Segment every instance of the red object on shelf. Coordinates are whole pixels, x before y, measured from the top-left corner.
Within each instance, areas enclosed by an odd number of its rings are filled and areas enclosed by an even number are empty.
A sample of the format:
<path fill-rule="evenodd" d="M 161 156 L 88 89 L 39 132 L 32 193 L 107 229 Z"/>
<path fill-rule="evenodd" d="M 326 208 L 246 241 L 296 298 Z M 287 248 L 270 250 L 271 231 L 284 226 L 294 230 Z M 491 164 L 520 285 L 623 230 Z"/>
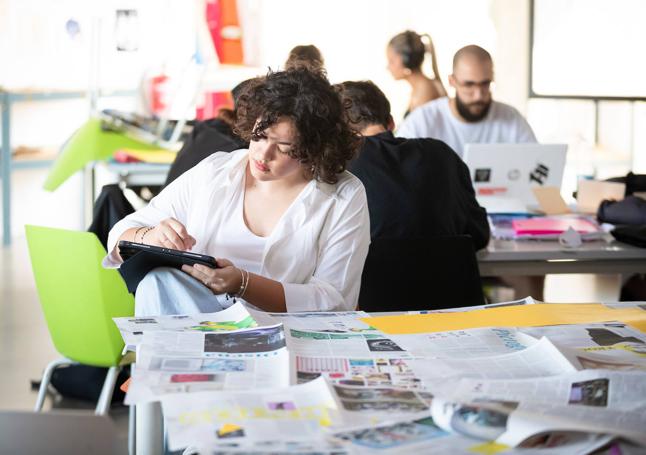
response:
<path fill-rule="evenodd" d="M 141 160 L 134 157 L 127 152 L 127 151 L 119 149 L 114 152 L 113 157 L 115 161 L 123 163 L 141 162 Z"/>
<path fill-rule="evenodd" d="M 233 108 L 233 99 L 230 92 L 206 92 L 204 95 L 204 105 L 196 108 L 196 119 L 201 120 L 209 119 L 217 116 L 218 113 L 221 108 Z"/>
<path fill-rule="evenodd" d="M 150 107 L 153 114 L 162 114 L 166 108 L 166 84 L 168 80 L 168 76 L 164 74 L 158 74 L 160 75 L 153 76 L 150 80 L 150 95 L 151 105 Z"/>
<path fill-rule="evenodd" d="M 243 64 L 242 29 L 240 25 L 238 17 L 236 0 L 208 0 L 206 4 L 206 18 L 207 24 L 216 52 L 221 63 L 226 64 Z"/>

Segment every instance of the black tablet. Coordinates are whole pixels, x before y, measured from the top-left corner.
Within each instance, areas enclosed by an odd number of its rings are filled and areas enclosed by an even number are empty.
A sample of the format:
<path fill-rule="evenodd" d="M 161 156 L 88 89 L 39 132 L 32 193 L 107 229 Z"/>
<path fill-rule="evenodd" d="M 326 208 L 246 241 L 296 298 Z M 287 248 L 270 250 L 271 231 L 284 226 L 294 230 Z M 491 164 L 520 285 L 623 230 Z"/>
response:
<path fill-rule="evenodd" d="M 194 253 L 192 252 L 159 247 L 151 245 L 126 241 L 119 241 L 119 251 L 120 255 L 124 261 L 135 255 L 137 253 L 143 251 L 160 257 L 160 260 L 168 261 L 169 265 L 176 264 L 180 267 L 184 264 L 188 265 L 201 264 L 213 268 L 217 268 L 216 260 L 212 256 Z"/>
<path fill-rule="evenodd" d="M 118 245 L 119 247 L 119 254 L 124 261 L 120 266 L 119 270 L 127 285 L 129 291 L 134 293 L 139 283 L 150 270 L 160 267 L 168 267 L 180 269 L 182 265 L 192 265 L 199 264 L 213 268 L 217 268 L 216 260 L 211 256 L 184 251 L 125 241 L 120 241 Z"/>

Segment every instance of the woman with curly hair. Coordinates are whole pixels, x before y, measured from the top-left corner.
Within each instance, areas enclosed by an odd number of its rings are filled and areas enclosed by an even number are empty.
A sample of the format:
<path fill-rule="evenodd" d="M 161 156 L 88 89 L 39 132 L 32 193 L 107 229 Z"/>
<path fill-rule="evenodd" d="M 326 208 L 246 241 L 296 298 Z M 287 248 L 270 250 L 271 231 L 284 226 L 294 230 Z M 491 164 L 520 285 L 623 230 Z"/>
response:
<path fill-rule="evenodd" d="M 121 264 L 117 243 L 120 239 L 211 255 L 217 258 L 217 269 L 199 265 L 183 266 L 182 271 L 168 268 L 153 269 L 140 283 L 136 292 L 136 315 L 215 312 L 231 303 L 227 296 L 234 296 L 262 310 L 274 312 L 349 310 L 356 308 L 363 265 L 369 247 L 369 221 L 365 191 L 359 180 L 346 171 L 346 164 L 360 145 L 360 139 L 344 123 L 344 110 L 339 96 L 324 77 L 303 69 L 270 73 L 249 83 L 238 99 L 235 131 L 245 140 L 250 141 L 249 148 L 227 153 L 215 153 L 184 174 L 167 187 L 145 207 L 120 221 L 111 231 L 108 242 L 109 253 L 103 262 L 107 267 Z"/>

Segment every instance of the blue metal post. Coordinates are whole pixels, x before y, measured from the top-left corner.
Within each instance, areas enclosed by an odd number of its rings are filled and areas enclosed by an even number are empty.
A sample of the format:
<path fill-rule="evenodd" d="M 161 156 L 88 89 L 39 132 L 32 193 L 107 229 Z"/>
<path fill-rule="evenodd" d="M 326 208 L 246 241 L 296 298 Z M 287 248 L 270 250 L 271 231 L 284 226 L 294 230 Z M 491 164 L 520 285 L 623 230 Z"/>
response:
<path fill-rule="evenodd" d="M 2 105 L 2 135 L 0 168 L 2 184 L 2 213 L 3 235 L 3 245 L 7 246 L 11 244 L 11 160 L 10 127 L 10 94 L 2 91 L 0 101 Z"/>

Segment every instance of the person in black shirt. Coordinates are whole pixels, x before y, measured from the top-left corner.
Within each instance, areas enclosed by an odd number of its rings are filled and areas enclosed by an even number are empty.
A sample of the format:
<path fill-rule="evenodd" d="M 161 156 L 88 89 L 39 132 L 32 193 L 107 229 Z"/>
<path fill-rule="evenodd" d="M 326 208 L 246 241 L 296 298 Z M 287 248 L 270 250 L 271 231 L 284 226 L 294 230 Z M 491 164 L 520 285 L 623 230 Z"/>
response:
<path fill-rule="evenodd" d="M 390 103 L 380 89 L 371 81 L 338 83 L 337 88 L 346 107 L 346 117 L 350 125 L 365 138 L 363 146 L 347 168 L 362 181 L 366 189 L 371 225 L 371 238 L 422 238 L 432 236 L 459 235 L 471 235 L 475 250 L 486 247 L 490 234 L 486 212 L 477 202 L 467 166 L 453 150 L 442 141 L 431 139 L 409 139 L 393 137 L 392 131 L 394 124 L 390 111 Z"/>

